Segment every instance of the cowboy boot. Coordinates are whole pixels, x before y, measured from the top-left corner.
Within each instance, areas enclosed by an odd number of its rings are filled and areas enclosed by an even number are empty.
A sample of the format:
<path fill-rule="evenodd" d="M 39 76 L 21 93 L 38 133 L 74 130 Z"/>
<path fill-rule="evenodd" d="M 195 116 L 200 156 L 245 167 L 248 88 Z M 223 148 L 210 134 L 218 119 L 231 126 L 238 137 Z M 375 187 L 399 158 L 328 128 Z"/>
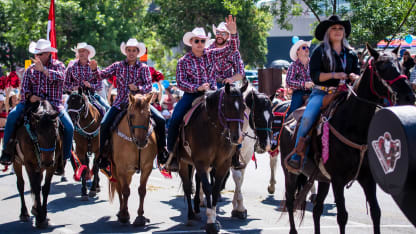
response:
<path fill-rule="evenodd" d="M 179 171 L 179 165 L 177 157 L 172 153 L 174 152 L 170 152 L 169 155 L 169 156 L 166 163 L 166 170 L 173 172 L 175 172 Z"/>
<path fill-rule="evenodd" d="M 158 151 L 157 158 L 158 164 L 161 165 L 165 164 L 167 161 L 169 157 L 169 154 L 166 148 L 165 147 L 161 147 Z"/>
<path fill-rule="evenodd" d="M 289 166 L 296 170 L 299 170 L 305 156 L 306 146 L 306 137 L 300 137 L 297 145 L 295 149 L 295 153 L 300 157 L 300 160 L 297 160 L 293 155 L 291 158 L 287 163 L 288 165 Z"/>
<path fill-rule="evenodd" d="M 15 153 L 16 141 L 15 142 L 14 138 L 11 138 L 7 144 L 6 143 L 7 148 L 2 151 L 2 154 L 0 158 L 0 164 L 7 166 L 11 164 L 14 156 L 16 152 Z"/>
<path fill-rule="evenodd" d="M 240 163 L 240 155 L 241 147 L 237 147 L 235 152 L 233 156 L 232 157 L 232 166 L 235 170 L 239 170 L 244 168 L 245 166 L 244 164 Z"/>

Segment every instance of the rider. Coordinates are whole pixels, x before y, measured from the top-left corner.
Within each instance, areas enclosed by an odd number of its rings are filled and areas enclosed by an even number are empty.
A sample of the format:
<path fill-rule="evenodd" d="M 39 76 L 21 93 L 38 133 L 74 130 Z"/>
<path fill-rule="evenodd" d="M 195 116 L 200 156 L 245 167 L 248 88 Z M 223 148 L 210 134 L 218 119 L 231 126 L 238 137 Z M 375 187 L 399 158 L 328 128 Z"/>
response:
<path fill-rule="evenodd" d="M 305 151 L 306 141 L 306 136 L 320 113 L 320 109 L 324 96 L 336 90 L 338 85 L 342 84 L 341 80 L 345 80 L 349 79 L 354 80 L 359 78 L 360 69 L 359 65 L 358 58 L 346 39 L 349 35 L 351 31 L 351 25 L 349 20 L 343 21 L 338 16 L 334 15 L 328 19 L 320 22 L 315 31 L 315 36 L 318 40 L 323 41 L 314 51 L 311 57 L 310 64 L 310 74 L 315 86 L 314 86 L 300 124 L 296 139 L 295 153 L 288 162 L 288 169 L 295 172 L 300 169 L 300 157 L 298 154 Z"/>
<path fill-rule="evenodd" d="M 57 52 L 57 49 L 53 48 L 50 41 L 43 39 L 39 39 L 36 43 L 32 42 L 29 47 L 29 52 L 35 55 L 34 63 L 27 69 L 24 75 L 21 92 L 21 102 L 10 112 L 6 123 L 3 146 L 3 150 L 0 162 L 5 165 L 10 164 L 14 150 L 15 142 L 14 138 L 16 123 L 24 109 L 27 101 L 32 102 L 43 100 L 47 100 L 59 113 L 59 117 L 64 128 L 63 145 L 64 160 L 68 159 L 71 155 L 71 149 L 72 145 L 74 128 L 71 120 L 62 103 L 62 99 L 65 65 L 61 62 L 51 58 L 51 52 Z M 63 164 L 59 164 L 55 174 L 63 174 Z"/>
<path fill-rule="evenodd" d="M 286 77 L 286 84 L 293 90 L 291 102 L 290 107 L 288 111 L 286 116 L 289 116 L 293 111 L 302 106 L 304 102 L 303 97 L 310 94 L 310 91 L 314 84 L 313 83 L 310 76 L 309 65 L 309 51 L 311 42 L 309 41 L 300 40 L 291 47 L 290 52 L 290 57 L 294 62 L 289 66 L 288 71 Z"/>
<path fill-rule="evenodd" d="M 231 84 L 236 81 L 242 80 L 245 75 L 244 69 L 244 65 L 239 51 L 235 51 L 229 56 L 222 59 L 218 59 L 214 65 L 211 73 L 211 77 L 215 77 L 217 84 L 217 88 L 221 88 L 224 84 L 228 83 Z M 213 24 L 213 32 L 215 36 L 214 42 L 207 49 L 223 48 L 227 45 L 227 41 L 228 41 L 230 37 L 230 33 L 225 24 L 225 22 L 221 22 L 217 27 Z M 240 169 L 244 167 L 239 160 L 241 144 L 239 144 L 235 153 L 232 159 L 232 164 L 235 169 Z"/>
<path fill-rule="evenodd" d="M 100 79 L 109 79 L 116 75 L 117 89 L 117 96 L 112 106 L 106 114 L 101 122 L 100 139 L 100 146 L 99 167 L 102 169 L 106 169 L 109 165 L 108 154 L 104 152 L 106 148 L 105 145 L 110 136 L 110 128 L 115 118 L 128 103 L 129 92 L 145 94 L 151 92 L 152 88 L 152 80 L 148 66 L 136 59 L 145 54 L 146 48 L 143 43 L 139 43 L 136 39 L 132 38 L 125 43 L 123 42 L 120 46 L 121 52 L 126 56 L 125 60 L 113 63 L 113 64 L 103 70 L 99 71 Z M 155 129 L 158 147 L 158 153 L 157 157 L 159 165 L 166 162 L 168 156 L 165 147 L 166 143 L 165 128 L 165 120 L 158 110 L 151 105 L 151 115 L 156 124 Z"/>
<path fill-rule="evenodd" d="M 170 163 L 166 168 L 172 171 L 177 171 L 179 167 L 177 160 L 172 152 L 179 133 L 179 126 L 185 114 L 192 106 L 192 102 L 206 91 L 210 89 L 215 90 L 217 87 L 215 77 L 210 76 L 210 69 L 217 60 L 225 57 L 229 57 L 233 52 L 238 50 L 238 37 L 235 19 L 230 15 L 226 20 L 226 26 L 231 34 L 230 42 L 224 48 L 206 49 L 207 45 L 206 43 L 209 38 L 205 33 L 203 28 L 196 28 L 191 31 L 193 32 L 187 32 L 183 37 L 184 44 L 191 47 L 191 51 L 185 54 L 178 62 L 177 66 L 176 79 L 178 87 L 184 91 L 184 95 L 177 104 L 174 109 L 169 125 L 167 147 L 169 152 L 169 159 Z"/>
<path fill-rule="evenodd" d="M 100 91 L 102 88 L 102 83 L 99 77 L 97 69 L 97 64 L 95 60 L 91 60 L 95 55 L 95 51 L 94 47 L 84 42 L 78 43 L 74 51 L 77 55 L 78 59 L 68 66 L 65 75 L 64 91 L 77 91 L 78 87 L 83 86 L 88 88 L 93 92 L 93 96 L 96 101 L 108 111 L 110 107 L 105 100 L 105 99 L 98 95 L 96 91 Z"/>

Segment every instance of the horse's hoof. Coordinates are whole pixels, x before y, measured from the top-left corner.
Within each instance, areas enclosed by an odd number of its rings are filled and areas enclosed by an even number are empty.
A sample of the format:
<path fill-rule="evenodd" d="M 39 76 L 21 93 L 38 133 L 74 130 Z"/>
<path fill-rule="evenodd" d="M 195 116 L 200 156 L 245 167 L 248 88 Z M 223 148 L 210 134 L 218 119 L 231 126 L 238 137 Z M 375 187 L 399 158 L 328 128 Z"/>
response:
<path fill-rule="evenodd" d="M 88 195 L 86 193 L 85 195 L 81 195 L 81 201 L 88 201 L 89 199 Z"/>
<path fill-rule="evenodd" d="M 125 215 L 121 215 L 120 212 L 117 214 L 118 220 L 119 222 L 123 224 L 127 224 L 130 220 L 130 218 L 129 214 Z"/>
<path fill-rule="evenodd" d="M 309 198 L 310 202 L 314 204 L 315 204 L 316 200 L 317 194 L 311 194 Z"/>
<path fill-rule="evenodd" d="M 47 228 L 48 226 L 48 220 L 47 218 L 45 219 L 44 220 L 40 222 L 36 221 L 36 228 L 43 229 Z"/>
<path fill-rule="evenodd" d="M 241 211 L 233 210 L 232 213 L 232 217 L 244 220 L 245 219 L 247 219 L 247 210 Z"/>
<path fill-rule="evenodd" d="M 133 224 L 135 226 L 141 227 L 147 225 L 145 224 L 151 221 L 143 216 L 137 216 Z"/>
<path fill-rule="evenodd" d="M 211 234 L 215 234 L 219 233 L 220 229 L 221 229 L 221 225 L 220 225 L 219 221 L 217 221 L 214 223 L 207 224 L 205 229 L 206 231 L 206 233 Z"/>
<path fill-rule="evenodd" d="M 92 190 L 90 190 L 89 195 L 89 197 L 95 197 L 97 193 L 96 191 Z"/>
<path fill-rule="evenodd" d="M 28 222 L 30 220 L 30 216 L 27 214 L 21 214 L 19 217 L 20 221 L 24 222 Z"/>
<path fill-rule="evenodd" d="M 61 177 L 61 182 L 67 182 L 68 181 L 66 177 L 64 176 Z"/>
<path fill-rule="evenodd" d="M 269 187 L 268 185 L 268 193 L 270 194 L 274 194 L 275 192 L 275 187 L 270 185 Z"/>

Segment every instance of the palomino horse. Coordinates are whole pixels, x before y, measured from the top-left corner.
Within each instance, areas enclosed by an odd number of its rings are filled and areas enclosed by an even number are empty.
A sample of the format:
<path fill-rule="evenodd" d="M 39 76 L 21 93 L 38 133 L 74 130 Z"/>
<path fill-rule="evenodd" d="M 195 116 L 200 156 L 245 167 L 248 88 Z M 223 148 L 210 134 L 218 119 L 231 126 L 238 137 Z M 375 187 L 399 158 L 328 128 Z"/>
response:
<path fill-rule="evenodd" d="M 367 136 L 370 121 L 376 111 L 386 100 L 393 105 L 414 104 L 415 98 L 408 81 L 405 77 L 400 75 L 400 66 L 397 59 L 398 48 L 390 52 L 379 53 L 367 45 L 368 50 L 372 57 L 360 79 L 355 82 L 354 86 L 349 88 L 349 93 L 345 101 L 340 104 L 328 122 L 328 148 L 329 157 L 323 167 L 330 178 L 338 212 L 337 219 L 341 233 L 344 234 L 348 216 L 345 206 L 344 189 L 346 185 L 351 186 L 352 181 L 357 180 L 363 189 L 370 208 L 371 217 L 373 222 L 374 233 L 380 233 L 380 219 L 381 213 L 376 195 L 376 184 L 370 171 L 366 150 Z M 297 233 L 293 217 L 294 197 L 298 176 L 289 172 L 285 168 L 286 196 L 286 203 L 289 214 L 290 227 L 290 233 Z M 315 228 L 315 233 L 320 233 L 320 217 L 323 211 L 323 202 L 329 190 L 329 182 L 319 182 L 318 193 L 313 211 L 313 216 Z M 321 160 L 321 141 L 317 136 L 317 132 L 313 129 L 307 165 Z M 281 149 L 282 155 L 288 155 L 294 145 L 293 132 L 285 126 L 282 133 L 281 142 Z M 299 195 L 295 203 L 303 203 L 305 196 Z M 282 156 L 282 167 L 285 160 Z M 325 123 L 323 129 L 325 135 Z"/>
<path fill-rule="evenodd" d="M 138 215 L 134 222 L 135 226 L 144 226 L 149 220 L 143 216 L 144 212 L 144 200 L 146 193 L 146 187 L 147 181 L 153 168 L 153 162 L 157 153 L 157 145 L 155 132 L 153 130 L 153 124 L 150 117 L 150 103 L 154 93 L 150 93 L 145 95 L 137 94 L 134 96 L 129 94 L 129 103 L 126 114 L 121 120 L 117 128 L 112 134 L 113 151 L 111 159 L 112 161 L 112 172 L 114 180 L 110 180 L 109 185 L 109 193 L 110 201 L 113 201 L 115 190 L 118 194 L 120 203 L 120 209 L 117 215 L 120 222 L 125 223 L 129 222 L 130 218 L 128 210 L 128 200 L 130 193 L 130 185 L 133 175 L 137 170 L 141 171 L 140 180 L 140 184 L 138 191 L 140 198 L 140 202 L 138 211 Z"/>
<path fill-rule="evenodd" d="M 192 186 L 188 165 L 194 166 L 197 174 L 201 180 L 207 203 L 207 225 L 206 229 L 208 233 L 217 233 L 219 230 L 219 225 L 216 221 L 216 205 L 223 180 L 231 165 L 231 158 L 237 146 L 242 140 L 242 126 L 245 107 L 242 93 L 246 90 L 248 83 L 245 83 L 241 89 L 232 87 L 228 84 L 224 87 L 216 91 L 206 94 L 204 102 L 194 114 L 187 126 L 181 130 L 179 140 L 175 147 L 174 152 L 180 160 L 179 169 L 179 173 L 183 183 L 183 187 L 188 206 L 188 222 L 197 218 L 193 209 L 191 200 Z M 216 170 L 214 187 L 212 187 L 208 178 L 208 171 L 211 166 Z"/>
<path fill-rule="evenodd" d="M 71 159 L 73 163 L 76 180 L 81 179 L 82 182 L 81 195 L 82 200 L 88 200 L 86 181 L 89 176 L 90 178 L 89 163 L 89 157 L 93 152 L 95 156 L 92 170 L 94 176 L 89 196 L 94 197 L 100 189 L 99 184 L 98 166 L 96 160 L 99 154 L 99 136 L 100 124 L 102 117 L 103 117 L 99 111 L 93 104 L 88 101 L 88 97 L 83 93 L 83 89 L 79 87 L 78 92 L 72 92 L 67 101 L 68 108 L 68 112 L 74 125 L 74 138 L 76 146 L 75 150 L 78 159 Z M 82 165 L 76 165 L 77 161 Z"/>
<path fill-rule="evenodd" d="M 13 166 L 17 177 L 17 186 L 22 203 L 20 218 L 21 221 L 29 221 L 29 217 L 24 197 L 24 181 L 22 171 L 22 167 L 24 164 L 30 182 L 31 192 L 34 196 L 34 204 L 31 211 L 36 218 L 36 227 L 45 228 L 48 226 L 47 213 L 47 200 L 50 190 L 51 179 L 59 163 L 59 160 L 63 160 L 62 143 L 58 128 L 59 123 L 57 119 L 59 113 L 55 111 L 48 101 L 41 101 L 34 103 L 26 102 L 24 124 L 17 129 L 16 136 L 16 154 L 14 158 Z M 44 170 L 46 172 L 44 185 L 41 187 Z M 41 190 L 42 192 L 43 201 L 41 203 Z"/>

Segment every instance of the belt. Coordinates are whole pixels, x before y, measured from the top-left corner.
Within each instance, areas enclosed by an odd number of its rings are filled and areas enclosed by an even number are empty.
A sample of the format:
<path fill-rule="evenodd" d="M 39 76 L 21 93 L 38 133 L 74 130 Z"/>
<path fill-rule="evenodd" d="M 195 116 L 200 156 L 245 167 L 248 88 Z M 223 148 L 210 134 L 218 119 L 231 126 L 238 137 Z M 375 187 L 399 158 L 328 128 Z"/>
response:
<path fill-rule="evenodd" d="M 327 92 L 328 93 L 332 93 L 336 91 L 337 89 L 337 87 L 329 87 L 316 85 L 312 88 Z"/>

